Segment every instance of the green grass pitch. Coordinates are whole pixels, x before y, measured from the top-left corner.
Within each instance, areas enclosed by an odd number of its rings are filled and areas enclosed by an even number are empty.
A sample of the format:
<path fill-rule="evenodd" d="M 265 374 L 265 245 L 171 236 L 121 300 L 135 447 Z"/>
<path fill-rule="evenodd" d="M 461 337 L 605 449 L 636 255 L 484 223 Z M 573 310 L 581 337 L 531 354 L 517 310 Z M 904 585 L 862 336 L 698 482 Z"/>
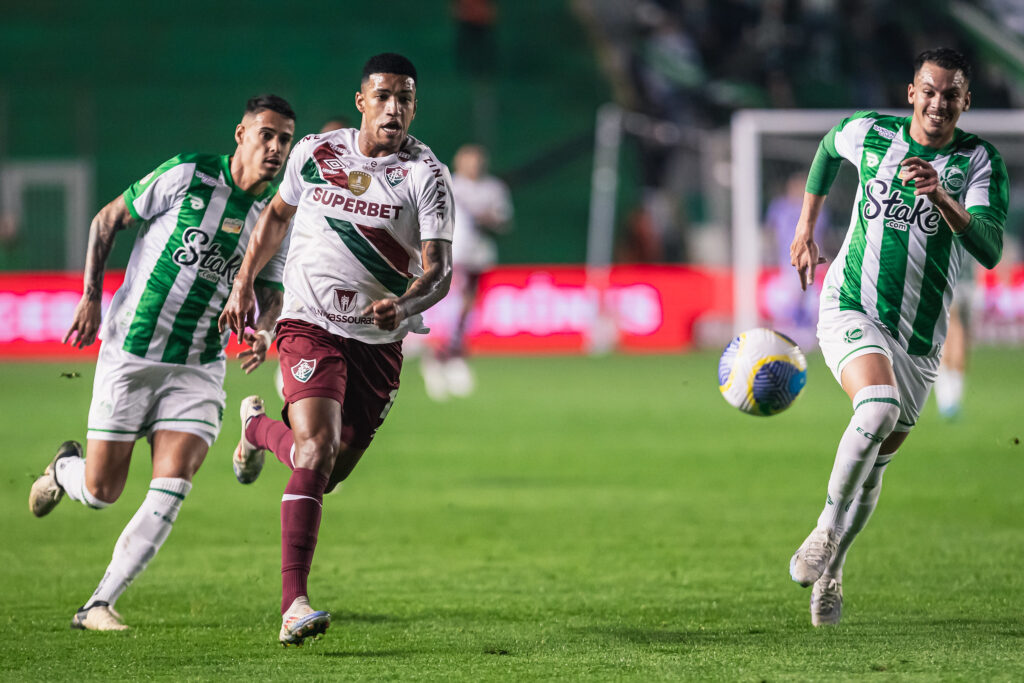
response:
<path fill-rule="evenodd" d="M 71 631 L 69 619 L 99 580 L 117 536 L 143 497 L 150 474 L 147 444 L 139 443 L 126 492 L 114 507 L 95 512 L 66 499 L 48 518 L 34 519 L 27 509 L 28 487 L 63 439 L 83 439 L 93 371 L 90 364 L 0 364 L 1 607 L 0 677 L 6 680 L 531 680 L 1021 680 L 1024 676 L 1024 462 L 1020 350 L 979 349 L 973 356 L 963 420 L 947 425 L 930 405 L 886 475 L 881 504 L 846 564 L 844 622 L 836 629 L 816 630 L 809 625 L 808 594 L 788 578 L 788 560 L 819 514 L 836 442 L 849 417 L 850 405 L 816 354 L 811 356 L 808 387 L 792 409 L 773 418 L 748 417 L 724 404 L 715 386 L 716 354 L 583 358 L 475 358 L 479 389 L 473 398 L 433 404 L 425 396 L 415 360 L 408 361 L 398 401 L 370 451 L 339 493 L 328 496 L 310 586 L 314 607 L 333 612 L 333 625 L 321 640 L 299 650 L 279 647 L 279 503 L 288 471 L 270 456 L 262 478 L 249 487 L 235 483 L 229 461 L 238 433 L 237 404 L 248 393 L 262 392 L 277 410 L 269 368 L 248 377 L 230 367 L 226 422 L 163 550 L 117 604 L 133 630 L 111 634 Z"/>

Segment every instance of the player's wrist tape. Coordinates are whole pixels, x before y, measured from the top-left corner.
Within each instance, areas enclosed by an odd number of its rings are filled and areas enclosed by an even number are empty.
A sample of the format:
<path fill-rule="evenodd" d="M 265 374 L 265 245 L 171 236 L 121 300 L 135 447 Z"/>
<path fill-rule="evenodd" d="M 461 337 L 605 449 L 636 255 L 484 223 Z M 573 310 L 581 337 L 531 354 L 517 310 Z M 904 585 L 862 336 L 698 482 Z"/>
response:
<path fill-rule="evenodd" d="M 256 331 L 255 336 L 263 338 L 263 339 L 268 349 L 273 343 L 274 339 L 274 335 L 270 331 L 261 329 Z"/>

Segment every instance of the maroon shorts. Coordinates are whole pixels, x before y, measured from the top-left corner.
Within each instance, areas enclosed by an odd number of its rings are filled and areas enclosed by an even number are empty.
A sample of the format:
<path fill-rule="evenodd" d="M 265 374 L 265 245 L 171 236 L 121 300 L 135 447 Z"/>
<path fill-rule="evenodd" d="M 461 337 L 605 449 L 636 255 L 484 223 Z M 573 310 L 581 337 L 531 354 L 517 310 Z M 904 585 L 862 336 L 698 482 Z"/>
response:
<path fill-rule="evenodd" d="M 288 405 L 304 398 L 319 397 L 334 399 L 342 406 L 342 442 L 353 448 L 364 449 L 370 444 L 376 431 L 383 422 L 397 394 L 403 357 L 400 342 L 371 344 L 332 334 L 320 327 L 303 321 L 286 319 L 277 322 L 277 343 L 283 378 L 285 405 L 281 415 L 288 426 Z"/>

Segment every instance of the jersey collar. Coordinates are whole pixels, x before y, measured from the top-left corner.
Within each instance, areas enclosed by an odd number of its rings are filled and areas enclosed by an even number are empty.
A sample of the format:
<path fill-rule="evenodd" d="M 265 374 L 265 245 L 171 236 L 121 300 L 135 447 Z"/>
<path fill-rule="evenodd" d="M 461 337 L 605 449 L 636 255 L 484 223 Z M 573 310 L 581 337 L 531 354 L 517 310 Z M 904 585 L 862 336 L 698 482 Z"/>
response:
<path fill-rule="evenodd" d="M 910 155 L 925 158 L 931 158 L 952 153 L 958 146 L 962 137 L 962 131 L 958 128 L 954 129 L 954 134 L 950 142 L 941 148 L 933 148 L 922 145 L 913 139 L 909 133 L 912 120 L 912 116 L 907 116 L 904 120 L 902 128 L 902 136 L 904 141 L 908 143 Z"/>

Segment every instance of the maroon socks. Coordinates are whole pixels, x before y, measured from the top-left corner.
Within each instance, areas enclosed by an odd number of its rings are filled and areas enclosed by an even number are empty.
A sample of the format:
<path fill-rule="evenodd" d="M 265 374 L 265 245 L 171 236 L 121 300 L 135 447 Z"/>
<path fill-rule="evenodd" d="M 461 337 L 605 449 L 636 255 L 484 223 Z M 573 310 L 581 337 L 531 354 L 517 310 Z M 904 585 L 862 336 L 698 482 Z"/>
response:
<path fill-rule="evenodd" d="M 265 415 L 259 415 L 249 420 L 245 428 L 245 438 L 252 444 L 260 448 L 267 449 L 273 452 L 277 459 L 291 469 L 295 469 L 292 460 L 292 451 L 294 444 L 293 432 L 281 421 L 270 418 Z"/>
<path fill-rule="evenodd" d="M 293 470 L 281 502 L 282 562 L 282 594 L 281 613 L 285 612 L 296 597 L 307 595 L 307 581 L 316 545 L 322 510 L 322 498 L 329 479 L 314 470 L 298 468 Z"/>

